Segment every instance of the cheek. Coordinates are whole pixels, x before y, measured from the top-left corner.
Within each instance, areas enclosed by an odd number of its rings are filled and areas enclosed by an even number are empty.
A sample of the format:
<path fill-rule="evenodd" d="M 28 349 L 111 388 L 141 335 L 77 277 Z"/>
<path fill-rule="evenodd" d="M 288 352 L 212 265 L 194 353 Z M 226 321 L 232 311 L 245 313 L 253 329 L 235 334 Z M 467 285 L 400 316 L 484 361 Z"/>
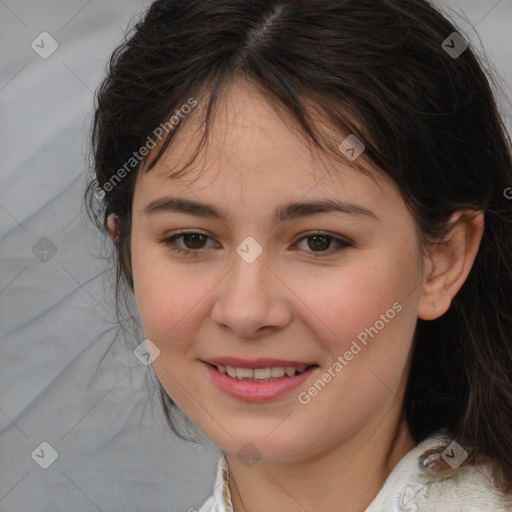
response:
<path fill-rule="evenodd" d="M 378 331 L 387 330 L 402 314 L 396 310 L 403 310 L 410 291 L 411 274 L 402 266 L 394 267 L 383 263 L 382 265 L 358 264 L 320 277 L 317 275 L 303 276 L 294 288 L 294 292 L 311 311 L 310 316 L 315 316 L 320 327 L 328 339 L 335 337 L 334 345 L 344 349 L 346 342 L 356 338 L 359 334 L 377 323 Z M 364 341 L 364 335 L 360 337 Z"/>
<path fill-rule="evenodd" d="M 313 328 L 315 338 L 329 356 L 325 359 L 317 379 L 298 391 L 298 411 L 306 418 L 314 416 L 319 424 L 323 425 L 323 442 L 335 441 L 341 434 L 348 435 L 367 422 L 394 399 L 406 375 L 408 356 L 416 322 L 415 309 L 410 302 L 410 288 L 407 282 L 411 277 L 402 266 L 400 270 L 388 266 L 385 273 L 380 265 L 338 273 L 336 278 L 313 282 L 301 281 L 304 287 L 300 293 L 314 315 L 309 314 L 309 318 L 318 317 Z"/>
<path fill-rule="evenodd" d="M 194 265 L 175 265 L 165 255 L 165 249 L 145 246 L 137 243 L 136 238 L 132 246 L 132 262 L 134 285 L 134 293 L 140 316 L 145 336 L 155 343 L 163 353 L 173 351 L 183 351 L 194 342 L 194 333 L 199 327 L 198 317 L 202 314 L 208 314 L 204 311 L 209 293 L 219 279 L 216 272 L 204 272 L 198 273 Z"/>
<path fill-rule="evenodd" d="M 151 340 L 159 349 L 159 355 L 153 362 L 153 367 L 159 380 L 172 399 L 184 410 L 190 410 L 190 394 L 196 397 L 199 393 L 198 383 L 190 378 L 188 366 L 185 362 L 194 359 L 194 343 L 198 337 L 197 333 L 200 324 L 199 317 L 207 314 L 205 296 L 215 283 L 215 277 L 209 277 L 212 283 L 205 283 L 205 273 L 200 282 L 192 265 L 182 266 L 172 265 L 159 251 L 143 250 L 134 250 L 132 259 L 134 282 L 134 291 L 145 338 Z"/>
<path fill-rule="evenodd" d="M 319 279 L 313 277 L 301 279 L 299 287 L 293 289 L 308 307 L 302 313 L 310 318 L 312 335 L 322 344 L 328 356 L 323 361 L 325 368 L 331 368 L 337 360 L 339 364 L 333 370 L 336 376 L 333 388 L 349 387 L 358 392 L 353 396 L 359 396 L 366 390 L 370 401 L 377 397 L 379 390 L 389 393 L 385 388 L 396 389 L 404 372 L 416 323 L 415 295 L 411 293 L 414 281 L 418 276 L 411 260 L 394 261 L 391 257 L 381 257 L 377 265 L 374 257 L 372 263 L 355 265 Z"/>

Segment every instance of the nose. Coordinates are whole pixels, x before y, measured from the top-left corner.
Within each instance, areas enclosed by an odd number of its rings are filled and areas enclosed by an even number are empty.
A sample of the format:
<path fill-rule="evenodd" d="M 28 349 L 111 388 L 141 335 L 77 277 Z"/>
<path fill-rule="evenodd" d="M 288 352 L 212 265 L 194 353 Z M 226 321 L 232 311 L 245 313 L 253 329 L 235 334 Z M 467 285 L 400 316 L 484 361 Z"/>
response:
<path fill-rule="evenodd" d="M 229 329 L 234 336 L 241 338 L 250 338 L 255 339 L 285 327 L 290 323 L 292 315 L 289 296 L 292 292 L 283 283 L 276 269 L 270 267 L 266 258 L 262 255 L 250 264 L 236 254 L 234 261 L 234 265 L 220 285 L 217 298 L 212 311 L 212 321 L 224 329 Z"/>

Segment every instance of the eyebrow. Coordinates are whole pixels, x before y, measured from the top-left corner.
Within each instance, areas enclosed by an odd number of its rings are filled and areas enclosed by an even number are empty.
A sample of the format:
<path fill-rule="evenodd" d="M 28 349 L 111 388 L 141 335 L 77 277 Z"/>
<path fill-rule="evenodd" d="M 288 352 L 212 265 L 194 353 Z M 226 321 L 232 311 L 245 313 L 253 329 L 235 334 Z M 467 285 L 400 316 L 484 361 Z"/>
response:
<path fill-rule="evenodd" d="M 274 219 L 280 221 L 285 221 L 308 216 L 325 213 L 336 212 L 342 213 L 356 217 L 362 217 L 380 220 L 374 212 L 362 206 L 338 200 L 330 199 L 319 200 L 304 202 L 294 202 L 283 205 L 277 208 L 274 213 Z M 187 214 L 199 217 L 204 217 L 227 221 L 229 215 L 226 211 L 208 203 L 200 202 L 188 199 L 172 197 L 165 197 L 153 201 L 146 206 L 142 211 L 143 215 L 172 212 Z"/>

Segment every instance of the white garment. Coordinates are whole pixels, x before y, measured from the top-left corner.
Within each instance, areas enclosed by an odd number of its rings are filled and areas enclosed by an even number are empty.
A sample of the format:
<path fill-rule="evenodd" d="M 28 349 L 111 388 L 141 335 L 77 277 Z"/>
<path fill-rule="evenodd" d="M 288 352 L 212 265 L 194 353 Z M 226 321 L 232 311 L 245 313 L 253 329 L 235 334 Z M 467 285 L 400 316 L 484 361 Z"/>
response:
<path fill-rule="evenodd" d="M 433 477 L 433 473 L 420 468 L 419 457 L 427 450 L 441 447 L 448 447 L 452 441 L 442 433 L 437 433 L 423 441 L 400 460 L 373 501 L 365 512 L 512 512 L 512 497 L 507 497 L 494 488 L 485 473 L 486 469 L 473 466 L 460 466 L 450 475 L 442 479 Z M 204 503 L 199 512 L 233 512 L 229 484 L 229 472 L 226 457 L 222 454 L 219 460 L 214 490 L 212 496 Z M 447 454 L 453 455 L 455 451 L 448 449 Z M 457 466 L 457 459 L 449 465 Z"/>

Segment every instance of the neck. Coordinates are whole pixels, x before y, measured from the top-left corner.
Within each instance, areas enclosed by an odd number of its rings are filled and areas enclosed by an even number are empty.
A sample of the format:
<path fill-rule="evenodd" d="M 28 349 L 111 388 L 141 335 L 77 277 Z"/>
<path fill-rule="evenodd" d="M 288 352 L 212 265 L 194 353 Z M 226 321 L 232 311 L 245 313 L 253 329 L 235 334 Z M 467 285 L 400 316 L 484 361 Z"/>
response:
<path fill-rule="evenodd" d="M 403 416 L 391 423 L 378 416 L 371 425 L 367 425 L 325 452 L 311 457 L 290 461 L 261 461 L 251 467 L 246 466 L 234 456 L 226 455 L 230 471 L 230 489 L 234 512 L 265 512 L 269 510 L 285 510 L 291 512 L 304 512 L 304 510 L 321 510 L 325 512 L 339 512 L 341 503 L 345 512 L 363 512 L 373 501 L 387 478 L 401 458 L 416 446 Z"/>

